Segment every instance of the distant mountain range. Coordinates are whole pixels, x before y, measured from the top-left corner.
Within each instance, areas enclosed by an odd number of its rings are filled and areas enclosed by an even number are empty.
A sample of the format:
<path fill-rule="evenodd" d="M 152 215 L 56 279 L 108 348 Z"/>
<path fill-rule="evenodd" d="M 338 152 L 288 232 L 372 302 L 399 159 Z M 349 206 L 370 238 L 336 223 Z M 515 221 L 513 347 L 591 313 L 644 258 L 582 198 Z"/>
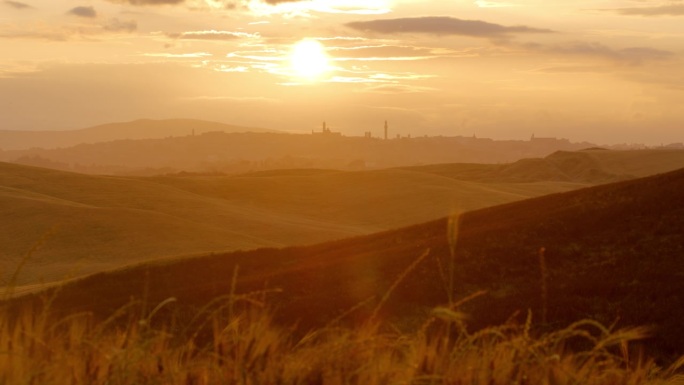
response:
<path fill-rule="evenodd" d="M 223 132 L 230 133 L 253 132 L 276 132 L 278 131 L 259 128 L 237 126 L 214 122 L 190 119 L 172 119 L 160 120 L 143 119 L 135 121 L 105 124 L 82 129 L 67 131 L 18 131 L 0 130 L 0 150 L 25 150 L 33 148 L 49 149 L 71 147 L 80 144 L 88 144 L 121 140 L 130 140 L 160 138 L 183 136 L 198 135 L 208 132 Z"/>

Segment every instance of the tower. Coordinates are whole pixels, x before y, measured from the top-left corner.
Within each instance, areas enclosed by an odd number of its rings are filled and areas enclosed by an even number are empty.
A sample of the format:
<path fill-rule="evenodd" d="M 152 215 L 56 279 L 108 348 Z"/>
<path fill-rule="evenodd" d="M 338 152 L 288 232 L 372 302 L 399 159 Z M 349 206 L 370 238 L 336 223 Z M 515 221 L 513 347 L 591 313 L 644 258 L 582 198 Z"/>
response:
<path fill-rule="evenodd" d="M 388 125 L 387 120 L 385 120 L 384 127 L 384 139 L 387 140 L 388 138 Z"/>

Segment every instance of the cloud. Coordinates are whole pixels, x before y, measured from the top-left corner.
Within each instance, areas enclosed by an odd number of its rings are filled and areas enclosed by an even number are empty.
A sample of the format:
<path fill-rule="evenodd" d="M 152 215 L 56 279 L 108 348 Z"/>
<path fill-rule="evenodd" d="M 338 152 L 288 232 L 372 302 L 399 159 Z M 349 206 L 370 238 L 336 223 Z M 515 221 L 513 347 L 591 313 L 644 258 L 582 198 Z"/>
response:
<path fill-rule="evenodd" d="M 496 38 L 504 37 L 510 34 L 523 33 L 552 33 L 553 31 L 546 29 L 540 29 L 524 26 L 505 26 L 477 20 L 464 20 L 450 17 L 436 16 L 430 16 L 428 17 L 405 18 L 389 19 L 382 19 L 367 21 L 360 21 L 347 23 L 346 26 L 360 31 L 386 34 L 409 33 L 422 33 L 438 35 L 458 35 L 475 37 Z"/>
<path fill-rule="evenodd" d="M 105 31 L 112 32 L 133 32 L 137 30 L 137 22 L 134 20 L 122 21 L 116 18 L 114 18 L 106 22 L 108 23 L 102 26 Z"/>
<path fill-rule="evenodd" d="M 656 61 L 671 59 L 676 55 L 670 51 L 663 50 L 647 47 L 631 47 L 623 49 L 617 51 L 617 53 L 621 58 L 626 59 L 633 61 L 654 60 L 658 60 Z"/>
<path fill-rule="evenodd" d="M 255 34 L 243 32 L 220 31 L 212 30 L 208 30 L 206 31 L 191 31 L 180 33 L 173 33 L 167 34 L 168 37 L 186 40 L 217 40 L 219 41 L 232 40 L 244 38 L 258 38 L 260 34 Z"/>
<path fill-rule="evenodd" d="M 476 0 L 475 3 L 478 7 L 483 8 L 494 8 L 507 7 L 511 7 L 516 6 L 515 4 L 503 2 L 493 1 L 480 0 Z"/>
<path fill-rule="evenodd" d="M 664 5 L 648 7 L 642 7 L 620 8 L 613 10 L 613 11 L 623 15 L 651 16 L 679 16 L 684 15 L 684 4 L 673 4 L 669 5 Z"/>
<path fill-rule="evenodd" d="M 634 65 L 638 65 L 648 61 L 660 61 L 672 59 L 675 55 L 674 52 L 647 47 L 630 47 L 622 49 L 614 49 L 600 43 L 592 42 L 583 42 L 574 42 L 563 45 L 549 46 L 532 43 L 524 44 L 523 47 L 536 51 L 553 54 L 578 55 L 601 57 L 625 64 Z"/>
<path fill-rule="evenodd" d="M 372 15 L 385 14 L 391 12 L 389 5 L 389 0 L 279 0 L 242 0 L 243 7 L 250 10 L 253 14 L 262 16 L 275 15 L 282 15 L 286 17 L 300 17 L 313 18 L 315 13 L 328 14 L 343 14 Z M 218 2 L 227 0 L 204 0 L 211 2 Z"/>
<path fill-rule="evenodd" d="M 110 33 L 130 33 L 137 30 L 137 22 L 134 20 L 123 21 L 116 18 L 113 18 L 101 23 L 85 25 L 71 26 L 46 26 L 30 29 L 20 29 L 4 31 L 0 31 L 0 38 L 22 40 L 72 41 L 82 39 L 92 40 L 92 38 Z"/>
<path fill-rule="evenodd" d="M 289 3 L 307 1 L 305 0 L 261 0 L 265 3 L 271 5 L 275 5 L 283 3 Z"/>
<path fill-rule="evenodd" d="M 0 38 L 11 39 L 41 40 L 54 41 L 67 41 L 70 36 L 66 33 L 62 31 L 22 31 L 18 32 L 0 32 Z"/>
<path fill-rule="evenodd" d="M 33 8 L 33 7 L 27 4 L 15 1 L 10 0 L 6 0 L 2 3 L 10 7 L 17 9 L 29 9 Z"/>
<path fill-rule="evenodd" d="M 180 4 L 185 2 L 185 0 L 107 0 L 114 3 L 124 4 L 128 4 L 136 6 L 153 5 L 169 5 Z"/>
<path fill-rule="evenodd" d="M 434 53 L 432 49 L 419 47 L 384 45 L 368 45 L 370 46 L 348 47 L 334 47 L 328 51 L 334 56 L 337 61 L 355 60 L 366 61 L 391 60 L 419 60 L 439 57 L 439 55 Z"/>
<path fill-rule="evenodd" d="M 189 58 L 193 59 L 210 57 L 214 56 L 212 54 L 204 52 L 198 52 L 194 53 L 183 53 L 179 54 L 169 53 L 146 53 L 142 56 L 151 57 L 174 58 Z"/>
<path fill-rule="evenodd" d="M 609 67 L 574 65 L 559 65 L 557 66 L 553 66 L 540 68 L 532 71 L 532 72 L 551 73 L 603 73 L 612 69 Z"/>
<path fill-rule="evenodd" d="M 73 8 L 67 12 L 69 14 L 80 17 L 89 18 L 95 18 L 97 17 L 97 13 L 94 8 L 95 7 L 89 6 L 78 6 L 74 8 Z"/>
<path fill-rule="evenodd" d="M 184 0 L 183 3 L 185 3 L 190 10 L 214 11 L 219 10 L 230 10 L 247 9 L 247 5 L 249 0 Z M 113 0 L 116 1 L 123 1 L 121 0 Z"/>
<path fill-rule="evenodd" d="M 381 85 L 372 85 L 365 88 L 364 92 L 376 93 L 385 94 L 394 94 L 417 93 L 428 92 L 435 91 L 435 89 L 430 87 L 426 87 L 410 85 L 400 84 L 383 84 Z"/>
<path fill-rule="evenodd" d="M 222 96 L 210 96 L 204 95 L 202 96 L 186 97 L 180 98 L 181 100 L 194 101 L 229 101 L 241 103 L 252 103 L 275 104 L 280 104 L 284 102 L 280 99 L 257 96 L 251 97 Z"/>

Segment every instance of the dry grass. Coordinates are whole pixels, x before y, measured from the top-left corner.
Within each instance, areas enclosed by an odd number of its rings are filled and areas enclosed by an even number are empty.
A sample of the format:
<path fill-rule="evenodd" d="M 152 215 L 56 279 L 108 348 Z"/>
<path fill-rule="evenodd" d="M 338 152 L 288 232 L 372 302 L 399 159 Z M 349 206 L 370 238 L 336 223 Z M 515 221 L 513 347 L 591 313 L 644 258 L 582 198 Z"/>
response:
<path fill-rule="evenodd" d="M 257 300 L 232 312 L 236 301 L 227 300 L 223 309 L 202 313 L 188 330 L 173 322 L 155 323 L 158 313 L 174 302 L 170 300 L 145 315 L 137 313 L 134 306 L 122 310 L 107 322 L 97 323 L 86 314 L 75 315 L 55 322 L 46 311 L 26 311 L 11 316 L 4 311 L 0 316 L 0 383 L 5 384 L 268 384 L 545 384 L 684 384 L 684 377 L 676 374 L 684 362 L 680 360 L 668 369 L 660 369 L 651 360 L 628 358 L 629 342 L 644 336 L 644 329 L 609 330 L 594 321 L 579 322 L 561 330 L 538 336 L 531 335 L 529 322 L 521 326 L 507 325 L 471 333 L 464 328 L 462 314 L 455 310 L 438 310 L 415 333 L 401 334 L 384 325 L 370 323 L 356 330 L 329 326 L 296 338 L 287 330 L 272 324 L 270 312 Z"/>

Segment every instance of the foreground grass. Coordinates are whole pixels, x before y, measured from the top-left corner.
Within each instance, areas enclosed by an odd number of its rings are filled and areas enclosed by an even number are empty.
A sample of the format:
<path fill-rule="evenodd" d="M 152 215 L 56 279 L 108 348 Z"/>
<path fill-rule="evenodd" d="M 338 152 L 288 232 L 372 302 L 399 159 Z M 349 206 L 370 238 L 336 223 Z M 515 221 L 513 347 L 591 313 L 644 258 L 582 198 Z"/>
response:
<path fill-rule="evenodd" d="M 530 324 L 501 326 L 469 334 L 463 327 L 463 314 L 451 309 L 437 309 L 418 330 L 410 334 L 388 331 L 393 329 L 379 322 L 369 323 L 357 329 L 329 326 L 299 337 L 271 322 L 270 312 L 255 304 L 238 310 L 230 302 L 220 310 L 208 312 L 181 327 L 179 322 L 155 323 L 169 303 L 162 304 L 144 316 L 134 311 L 123 309 L 106 322 L 96 322 L 86 314 L 70 316 L 54 323 L 47 311 L 24 311 L 19 314 L 0 313 L 0 384 L 183 384 L 187 385 L 218 384 L 501 384 L 683 384 L 684 376 L 676 374 L 684 364 L 682 358 L 668 369 L 661 369 L 648 359 L 629 357 L 629 342 L 644 337 L 643 329 L 609 330 L 592 321 L 582 321 L 561 330 L 537 336 L 530 334 Z"/>

